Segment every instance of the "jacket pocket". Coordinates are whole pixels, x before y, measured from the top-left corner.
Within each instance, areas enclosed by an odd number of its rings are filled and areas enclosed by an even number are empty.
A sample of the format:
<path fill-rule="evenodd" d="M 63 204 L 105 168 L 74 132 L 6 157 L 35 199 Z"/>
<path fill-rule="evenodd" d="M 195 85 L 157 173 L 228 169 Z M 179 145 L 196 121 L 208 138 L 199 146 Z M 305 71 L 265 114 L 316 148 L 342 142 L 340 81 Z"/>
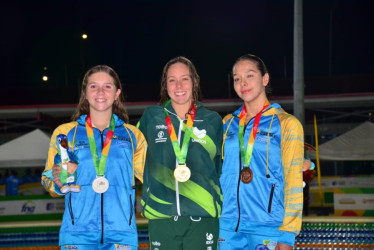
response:
<path fill-rule="evenodd" d="M 272 184 L 271 189 L 269 200 L 268 209 L 268 213 L 271 213 L 271 209 L 273 197 L 274 194 L 275 184 Z"/>
<path fill-rule="evenodd" d="M 129 224 L 131 227 L 133 212 L 134 214 L 134 206 L 132 202 L 132 197 L 130 194 L 129 198 L 130 204 L 130 211 Z"/>

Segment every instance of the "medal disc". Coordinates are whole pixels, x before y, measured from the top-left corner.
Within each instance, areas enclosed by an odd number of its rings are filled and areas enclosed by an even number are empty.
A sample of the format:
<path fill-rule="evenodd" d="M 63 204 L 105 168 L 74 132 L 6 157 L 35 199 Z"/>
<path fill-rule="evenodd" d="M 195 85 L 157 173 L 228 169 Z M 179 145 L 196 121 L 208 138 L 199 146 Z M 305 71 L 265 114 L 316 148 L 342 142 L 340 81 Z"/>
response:
<path fill-rule="evenodd" d="M 253 178 L 253 174 L 252 170 L 248 167 L 244 167 L 241 171 L 240 173 L 240 177 L 241 181 L 245 184 L 247 184 L 251 182 Z"/>
<path fill-rule="evenodd" d="M 109 183 L 107 179 L 103 176 L 99 176 L 101 177 L 98 177 L 93 181 L 92 186 L 93 190 L 97 193 L 102 193 L 106 192 L 109 187 Z"/>
<path fill-rule="evenodd" d="M 189 179 L 191 175 L 191 171 L 190 170 L 186 165 L 187 164 L 182 164 L 184 165 L 178 165 L 174 172 L 174 176 L 176 180 L 180 182 L 184 182 L 188 180 Z"/>

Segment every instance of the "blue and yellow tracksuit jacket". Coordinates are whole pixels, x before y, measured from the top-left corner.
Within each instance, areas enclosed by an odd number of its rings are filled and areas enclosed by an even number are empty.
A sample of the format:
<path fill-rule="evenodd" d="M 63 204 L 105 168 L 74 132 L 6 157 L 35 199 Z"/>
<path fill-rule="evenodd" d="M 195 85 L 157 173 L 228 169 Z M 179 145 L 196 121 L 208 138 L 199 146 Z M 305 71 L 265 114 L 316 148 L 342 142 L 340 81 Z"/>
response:
<path fill-rule="evenodd" d="M 223 209 L 220 221 L 220 228 L 231 231 L 274 236 L 280 236 L 280 242 L 290 245 L 294 245 L 295 237 L 300 231 L 302 220 L 303 192 L 302 179 L 302 169 L 304 156 L 303 137 L 303 128 L 299 121 L 293 116 L 285 112 L 279 104 L 273 103 L 263 112 L 255 141 L 250 166 L 253 172 L 253 180 L 248 185 L 241 182 L 239 176 L 240 171 L 243 167 L 240 157 L 240 149 L 238 136 L 239 116 L 243 106 L 223 119 L 224 127 L 223 163 L 222 174 L 220 179 L 223 195 Z M 245 129 L 244 136 L 245 148 L 253 125 L 254 119 L 251 119 Z"/>
<path fill-rule="evenodd" d="M 103 194 L 96 193 L 92 188 L 92 183 L 96 177 L 96 173 L 89 145 L 85 124 L 85 114 L 76 121 L 64 124 L 56 128 L 51 138 L 46 166 L 42 176 L 42 183 L 46 190 L 54 197 L 62 196 L 58 186 L 53 182 L 52 169 L 54 162 L 54 158 L 57 153 L 56 137 L 59 133 L 67 135 L 70 147 L 73 152 L 78 163 L 76 184 L 81 185 L 81 191 L 77 193 L 70 192 L 65 195 L 65 210 L 59 236 L 59 245 L 114 243 L 137 246 L 138 242 L 134 206 L 135 199 L 134 176 L 142 181 L 147 145 L 143 134 L 135 127 L 125 123 L 115 115 L 115 127 L 105 169 L 105 176 L 109 182 L 109 189 Z M 100 158 L 108 128 L 102 132 L 94 126 L 93 130 L 98 153 Z"/>

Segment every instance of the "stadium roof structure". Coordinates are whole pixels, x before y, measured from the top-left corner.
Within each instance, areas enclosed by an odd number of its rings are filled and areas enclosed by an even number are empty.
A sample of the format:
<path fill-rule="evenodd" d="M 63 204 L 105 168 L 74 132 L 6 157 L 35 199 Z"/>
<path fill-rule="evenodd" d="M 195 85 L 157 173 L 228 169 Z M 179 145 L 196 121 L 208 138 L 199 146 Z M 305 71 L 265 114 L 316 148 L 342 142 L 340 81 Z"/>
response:
<path fill-rule="evenodd" d="M 309 128 L 313 122 L 313 115 L 317 114 L 317 119 L 319 123 L 326 124 L 330 127 L 329 132 L 333 129 L 340 130 L 336 133 L 340 133 L 350 129 L 357 124 L 371 119 L 374 114 L 374 92 L 358 93 L 329 95 L 317 95 L 305 96 L 305 118 L 306 134 L 311 132 Z M 24 105 L 0 106 L 0 137 L 5 133 L 11 131 L 16 128 L 22 128 L 31 130 L 37 128 L 51 131 L 59 124 L 68 121 L 75 110 L 77 104 L 69 104 L 53 105 L 47 104 L 45 105 Z M 223 116 L 238 108 L 243 102 L 239 99 L 207 99 L 202 101 L 206 107 L 219 113 Z M 135 124 L 148 106 L 158 104 L 155 102 L 126 102 L 125 105 L 130 118 L 130 123 Z M 279 103 L 287 112 L 292 113 L 294 100 L 292 96 L 286 97 L 273 97 L 269 101 Z M 343 128 L 339 128 L 341 123 L 348 124 L 352 124 Z M 331 128 L 331 124 L 336 124 L 332 127 Z"/>

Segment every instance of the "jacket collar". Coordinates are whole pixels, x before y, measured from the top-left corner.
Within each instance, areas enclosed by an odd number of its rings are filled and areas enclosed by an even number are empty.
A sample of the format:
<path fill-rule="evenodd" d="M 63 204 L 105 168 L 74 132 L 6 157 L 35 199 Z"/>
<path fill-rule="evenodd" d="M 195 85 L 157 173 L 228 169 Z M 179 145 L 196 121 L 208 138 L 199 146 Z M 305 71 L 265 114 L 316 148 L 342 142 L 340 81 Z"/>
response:
<path fill-rule="evenodd" d="M 242 105 L 236 110 L 231 114 L 234 116 L 239 117 L 244 105 L 244 104 Z M 272 108 L 276 108 L 277 109 L 282 107 L 277 103 L 273 103 L 269 105 L 264 111 L 264 112 Z"/>
<path fill-rule="evenodd" d="M 116 114 L 113 114 L 113 116 L 115 120 L 115 127 L 122 126 L 125 122 L 119 118 Z M 77 119 L 77 122 L 81 125 L 85 126 L 85 120 L 87 116 L 86 114 L 81 116 Z"/>
<path fill-rule="evenodd" d="M 162 108 L 166 109 L 168 111 L 169 115 L 172 115 L 178 118 L 179 119 L 180 119 L 177 115 L 174 109 L 171 104 L 170 102 L 165 108 L 164 104 L 161 104 Z M 197 111 L 201 108 L 203 107 L 202 103 L 198 101 L 197 104 L 196 113 L 197 115 Z"/>

